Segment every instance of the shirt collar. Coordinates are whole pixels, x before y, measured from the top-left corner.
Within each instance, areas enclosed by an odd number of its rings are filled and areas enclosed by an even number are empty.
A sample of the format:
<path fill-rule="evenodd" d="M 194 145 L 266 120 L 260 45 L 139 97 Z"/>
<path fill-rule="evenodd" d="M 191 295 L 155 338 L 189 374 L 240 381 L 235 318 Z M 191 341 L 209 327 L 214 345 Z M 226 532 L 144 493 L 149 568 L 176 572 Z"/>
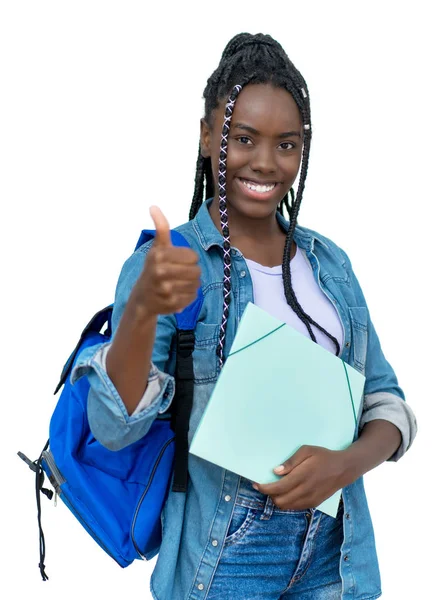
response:
<path fill-rule="evenodd" d="M 210 215 L 209 208 L 214 198 L 210 198 L 203 203 L 193 221 L 193 226 L 202 247 L 207 251 L 214 246 L 223 247 L 223 237 L 221 233 L 216 227 Z M 327 248 L 326 243 L 314 232 L 305 228 L 301 227 L 297 224 L 294 234 L 294 240 L 299 247 L 308 251 L 313 251 L 315 239 Z M 277 211 L 277 220 L 284 231 L 287 232 L 289 227 L 289 222 L 281 215 Z"/>

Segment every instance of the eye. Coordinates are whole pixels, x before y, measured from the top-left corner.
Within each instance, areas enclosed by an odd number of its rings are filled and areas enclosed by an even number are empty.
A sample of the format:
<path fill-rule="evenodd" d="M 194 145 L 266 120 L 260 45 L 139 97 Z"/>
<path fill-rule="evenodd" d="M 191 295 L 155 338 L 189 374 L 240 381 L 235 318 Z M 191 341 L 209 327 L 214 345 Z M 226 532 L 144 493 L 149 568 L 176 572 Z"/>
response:
<path fill-rule="evenodd" d="M 245 145 L 249 145 L 253 143 L 252 142 L 249 137 L 245 136 L 240 136 L 235 139 L 238 141 L 240 141 L 238 142 Z"/>
<path fill-rule="evenodd" d="M 295 148 L 296 146 L 294 143 L 290 142 L 283 142 L 280 146 L 282 150 L 291 150 Z"/>

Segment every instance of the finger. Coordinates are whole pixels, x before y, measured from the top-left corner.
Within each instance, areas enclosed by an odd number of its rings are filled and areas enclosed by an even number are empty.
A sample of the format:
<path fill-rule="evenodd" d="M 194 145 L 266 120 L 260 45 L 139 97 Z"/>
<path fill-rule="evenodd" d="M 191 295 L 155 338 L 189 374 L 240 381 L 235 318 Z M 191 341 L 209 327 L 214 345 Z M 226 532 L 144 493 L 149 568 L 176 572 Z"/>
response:
<path fill-rule="evenodd" d="M 164 247 L 168 247 L 172 246 L 171 238 L 170 233 L 170 227 L 167 219 L 158 206 L 152 206 L 150 209 L 150 214 L 155 226 L 156 231 L 155 242 L 156 245 Z"/>
<path fill-rule="evenodd" d="M 317 506 L 321 502 L 316 502 L 313 494 L 302 485 L 296 489 L 292 490 L 285 494 L 274 497 L 272 500 L 277 507 L 283 510 L 289 509 L 296 510 L 305 510 Z"/>
<path fill-rule="evenodd" d="M 199 257 L 198 253 L 190 248 L 170 246 L 160 246 L 154 250 L 157 261 L 185 265 L 196 265 L 199 261 Z"/>
<path fill-rule="evenodd" d="M 181 294 L 196 295 L 198 290 L 199 286 L 197 282 L 176 281 L 165 281 L 157 285 L 156 294 L 163 299 L 170 299 L 175 298 Z"/>
<path fill-rule="evenodd" d="M 292 473 L 290 473 L 286 476 L 275 482 L 267 484 L 258 484 L 260 483 L 253 484 L 258 491 L 265 495 L 274 496 L 285 494 L 301 485 L 305 481 L 308 474 L 306 469 L 300 467 Z"/>
<path fill-rule="evenodd" d="M 168 280 L 172 282 L 180 281 L 195 282 L 199 285 L 200 284 L 201 270 L 197 265 L 192 265 L 169 263 L 168 262 L 156 264 L 154 272 L 157 279 Z"/>
<path fill-rule="evenodd" d="M 283 476 L 289 473 L 295 468 L 303 462 L 312 456 L 312 446 L 305 445 L 300 447 L 295 453 L 280 465 L 273 469 L 275 474 Z"/>

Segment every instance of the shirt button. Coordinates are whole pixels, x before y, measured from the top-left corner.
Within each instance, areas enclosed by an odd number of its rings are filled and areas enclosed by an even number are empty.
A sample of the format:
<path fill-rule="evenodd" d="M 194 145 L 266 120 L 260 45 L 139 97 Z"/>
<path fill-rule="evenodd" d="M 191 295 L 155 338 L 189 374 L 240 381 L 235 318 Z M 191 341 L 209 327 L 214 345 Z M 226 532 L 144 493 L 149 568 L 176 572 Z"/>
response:
<path fill-rule="evenodd" d="M 350 342 L 347 341 L 345 345 L 347 348 L 350 347 Z"/>
<path fill-rule="evenodd" d="M 202 591 L 204 589 L 204 585 L 201 583 L 197 586 L 200 591 Z"/>
<path fill-rule="evenodd" d="M 215 548 L 218 544 L 218 541 L 217 540 L 214 540 L 213 539 L 212 544 Z"/>
<path fill-rule="evenodd" d="M 347 555 L 345 556 L 344 557 L 344 561 L 348 561 L 349 560 L 349 556 Z"/>
<path fill-rule="evenodd" d="M 229 502 L 231 500 L 231 496 L 230 495 L 226 495 L 224 499 L 225 499 L 226 502 Z"/>
<path fill-rule="evenodd" d="M 350 519 L 350 515 L 351 514 L 347 513 L 346 512 L 345 517 L 347 520 Z"/>
<path fill-rule="evenodd" d="M 246 276 L 246 271 L 244 270 L 243 269 L 240 273 L 240 277 L 243 278 Z"/>

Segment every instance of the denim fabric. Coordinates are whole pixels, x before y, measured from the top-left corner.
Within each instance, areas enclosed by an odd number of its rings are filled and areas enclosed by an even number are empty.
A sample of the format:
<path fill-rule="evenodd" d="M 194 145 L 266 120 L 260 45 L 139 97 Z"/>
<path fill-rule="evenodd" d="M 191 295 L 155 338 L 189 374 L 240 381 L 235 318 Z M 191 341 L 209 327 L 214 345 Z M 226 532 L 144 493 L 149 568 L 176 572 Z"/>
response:
<path fill-rule="evenodd" d="M 187 494 L 170 492 L 162 514 L 163 541 L 151 581 L 152 596 L 157 600 L 205 600 L 215 573 L 221 574 L 220 558 L 232 550 L 226 546 L 227 533 L 232 522 L 239 481 L 239 476 L 189 454 L 189 482 Z M 415 418 L 404 397 L 393 370 L 385 358 L 368 312 L 366 302 L 347 256 L 330 240 L 302 227 L 296 227 L 295 238 L 297 245 L 304 250 L 318 284 L 337 310 L 344 332 L 341 358 L 366 376 L 365 395 L 357 436 L 364 422 L 384 418 L 394 423 L 402 432 L 402 443 L 392 459 L 397 461 L 410 446 L 416 433 Z M 173 399 L 174 385 L 176 320 L 173 315 L 159 317 L 152 360 L 160 372 L 161 389 L 156 399 L 141 412 L 129 416 L 121 399 L 104 369 L 95 360 L 100 347 L 91 348 L 82 352 L 71 379 L 87 375 L 91 385 L 88 401 L 88 417 L 93 434 L 103 445 L 115 450 L 134 442 L 147 433 L 155 418 L 161 418 Z M 219 374 L 219 364 L 216 352 L 223 306 L 223 239 L 210 217 L 206 202 L 192 221 L 178 228 L 199 255 L 204 302 L 195 332 L 194 369 L 195 380 L 193 405 L 189 429 L 189 444 L 195 432 Z M 343 587 L 342 600 L 369 600 L 380 595 L 380 578 L 372 525 L 362 478 L 342 490 L 344 506 L 343 533 L 339 571 Z M 225 347 L 225 358 L 229 352 L 240 319 L 248 303 L 253 301 L 253 289 L 248 267 L 238 248 L 232 248 L 232 295 Z M 117 285 L 113 319 L 113 331 L 117 328 L 130 293 L 142 270 L 150 244 L 144 244 L 125 263 Z M 286 230 L 288 224 L 279 216 L 279 224 Z M 260 594 L 266 588 L 261 578 Z M 275 521 L 284 517 L 276 514 Z M 263 550 L 255 547 L 255 554 Z"/>
<path fill-rule="evenodd" d="M 328 600 L 341 598 L 342 584 L 339 571 L 343 533 L 343 507 L 341 503 L 336 520 L 315 509 L 299 511 L 279 509 L 266 497 L 252 489 L 250 482 L 242 478 L 237 496 L 232 518 L 225 540 L 223 550 L 210 588 L 207 593 L 206 600 L 288 600 L 297 599 Z"/>

